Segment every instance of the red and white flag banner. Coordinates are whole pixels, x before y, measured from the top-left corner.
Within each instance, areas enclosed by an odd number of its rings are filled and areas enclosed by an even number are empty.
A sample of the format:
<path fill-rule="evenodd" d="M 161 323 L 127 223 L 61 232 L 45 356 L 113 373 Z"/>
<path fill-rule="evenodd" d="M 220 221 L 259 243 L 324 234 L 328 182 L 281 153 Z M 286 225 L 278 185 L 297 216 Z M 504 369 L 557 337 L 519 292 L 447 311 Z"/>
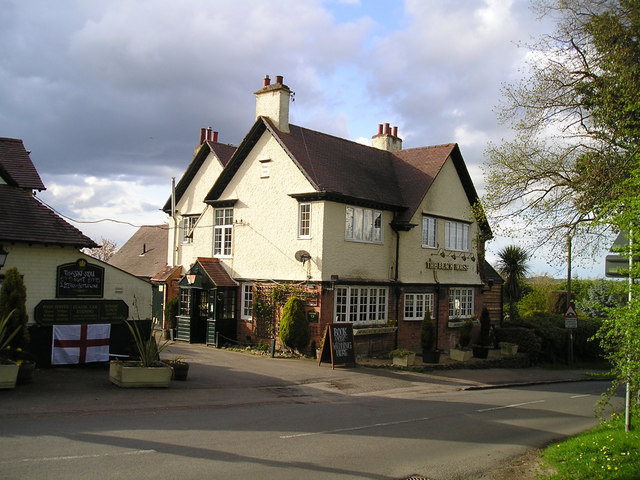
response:
<path fill-rule="evenodd" d="M 110 324 L 84 324 L 82 325 L 53 325 L 53 332 L 52 357 L 52 364 L 72 364 L 109 361 Z"/>

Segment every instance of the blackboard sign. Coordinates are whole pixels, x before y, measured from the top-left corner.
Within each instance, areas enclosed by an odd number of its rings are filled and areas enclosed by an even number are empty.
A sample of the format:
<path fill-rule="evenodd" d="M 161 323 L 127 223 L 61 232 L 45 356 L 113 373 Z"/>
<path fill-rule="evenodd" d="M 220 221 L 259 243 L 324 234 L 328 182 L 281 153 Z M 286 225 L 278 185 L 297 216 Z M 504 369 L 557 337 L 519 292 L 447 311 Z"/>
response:
<path fill-rule="evenodd" d="M 56 286 L 56 298 L 102 298 L 104 289 L 104 268 L 98 265 L 88 263 L 86 259 L 80 258 L 74 263 L 63 264 L 57 267 Z"/>
<path fill-rule="evenodd" d="M 319 366 L 322 361 L 331 362 L 333 369 L 335 365 L 350 366 L 355 366 L 354 340 L 352 323 L 332 323 L 327 325 L 324 338 L 322 351 L 318 360 Z"/>
<path fill-rule="evenodd" d="M 121 323 L 128 319 L 129 310 L 128 305 L 122 300 L 43 300 L 38 303 L 34 310 L 36 323 L 40 325 L 90 324 L 101 323 Z"/>

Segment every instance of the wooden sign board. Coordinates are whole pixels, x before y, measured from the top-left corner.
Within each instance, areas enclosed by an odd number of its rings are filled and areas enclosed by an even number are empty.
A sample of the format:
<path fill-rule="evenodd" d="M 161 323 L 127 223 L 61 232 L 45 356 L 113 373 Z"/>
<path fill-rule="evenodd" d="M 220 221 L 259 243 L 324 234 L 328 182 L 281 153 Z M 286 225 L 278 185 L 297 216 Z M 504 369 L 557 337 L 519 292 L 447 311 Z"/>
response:
<path fill-rule="evenodd" d="M 105 270 L 102 266 L 89 263 L 85 258 L 80 258 L 74 263 L 69 263 L 61 265 L 57 267 L 56 287 L 56 298 L 102 298 L 104 291 L 104 274 Z"/>
<path fill-rule="evenodd" d="M 355 367 L 355 359 L 353 329 L 352 324 L 332 323 L 327 325 L 324 336 L 322 351 L 318 359 L 318 366 L 324 361 L 331 364 L 334 369 L 336 365 L 350 367 Z"/>

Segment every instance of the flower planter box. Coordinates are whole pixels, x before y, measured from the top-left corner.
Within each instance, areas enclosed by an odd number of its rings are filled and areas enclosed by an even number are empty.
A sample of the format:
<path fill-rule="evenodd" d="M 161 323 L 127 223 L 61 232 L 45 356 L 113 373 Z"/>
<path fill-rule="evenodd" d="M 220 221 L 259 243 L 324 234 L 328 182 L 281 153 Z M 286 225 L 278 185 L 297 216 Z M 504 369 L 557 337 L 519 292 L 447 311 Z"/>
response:
<path fill-rule="evenodd" d="M 167 365 L 148 367 L 135 366 L 120 362 L 110 362 L 109 377 L 111 382 L 120 387 L 127 388 L 164 387 L 169 387 L 173 371 L 172 368 Z"/>
<path fill-rule="evenodd" d="M 415 361 L 415 353 L 399 356 L 394 356 L 392 357 L 392 361 L 393 365 L 407 367 L 413 365 Z"/>
<path fill-rule="evenodd" d="M 473 354 L 474 353 L 470 350 L 462 350 L 454 348 L 450 349 L 449 355 L 452 360 L 461 361 L 467 361 L 471 359 Z"/>
<path fill-rule="evenodd" d="M 516 355 L 518 350 L 518 345 L 516 344 L 511 343 L 507 342 L 500 342 L 499 344 L 502 356 L 503 355 Z"/>
<path fill-rule="evenodd" d="M 12 363 L 10 364 L 0 364 L 0 389 L 6 389 L 15 388 L 19 369 L 19 365 Z"/>

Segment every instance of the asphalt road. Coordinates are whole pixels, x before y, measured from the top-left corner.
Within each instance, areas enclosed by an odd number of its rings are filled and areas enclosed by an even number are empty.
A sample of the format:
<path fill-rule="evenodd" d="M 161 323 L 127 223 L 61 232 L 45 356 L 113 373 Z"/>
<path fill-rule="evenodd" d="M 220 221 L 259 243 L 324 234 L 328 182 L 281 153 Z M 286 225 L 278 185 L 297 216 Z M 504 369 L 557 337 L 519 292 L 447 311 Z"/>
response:
<path fill-rule="evenodd" d="M 91 480 L 129 479 L 303 479 L 404 479 L 413 475 L 436 480 L 473 479 L 478 473 L 527 450 L 586 429 L 596 424 L 594 406 L 609 383 L 592 381 L 480 390 L 449 390 L 441 392 L 412 388 L 415 382 L 400 377 L 391 389 L 320 395 L 313 381 L 293 386 L 279 383 L 264 387 L 278 402 L 201 403 L 191 407 L 186 404 L 164 409 L 162 392 L 158 392 L 155 404 L 147 404 L 144 412 L 136 404 L 120 405 L 118 409 L 37 411 L 0 417 L 0 477 L 4 480 L 40 479 Z M 251 397 L 253 390 L 245 388 L 246 395 Z M 343 371 L 340 378 L 349 380 Z"/>

